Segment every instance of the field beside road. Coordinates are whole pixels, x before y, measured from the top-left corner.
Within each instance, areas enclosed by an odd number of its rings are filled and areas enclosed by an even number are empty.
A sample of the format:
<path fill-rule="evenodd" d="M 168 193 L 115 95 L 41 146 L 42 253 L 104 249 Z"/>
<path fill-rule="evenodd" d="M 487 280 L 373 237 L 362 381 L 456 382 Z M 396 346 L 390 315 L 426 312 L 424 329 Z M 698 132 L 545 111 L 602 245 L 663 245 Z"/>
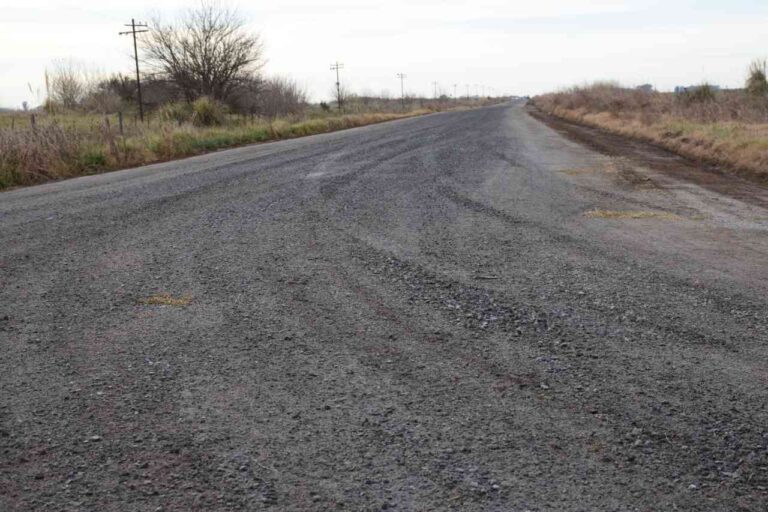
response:
<path fill-rule="evenodd" d="M 681 94 L 650 92 L 624 88 L 609 84 L 598 84 L 540 96 L 533 99 L 533 103 L 544 112 L 563 119 L 652 143 L 694 160 L 718 166 L 762 183 L 768 182 L 768 99 L 752 97 L 743 91 L 719 91 L 704 87 L 697 91 Z"/>
<path fill-rule="evenodd" d="M 0 510 L 73 512 L 282 510 L 571 511 L 766 511 L 768 485 L 768 190 L 739 178 L 706 171 L 667 151 L 603 134 L 597 146 L 591 129 L 542 124 L 519 102 L 410 118 L 337 132 L 249 146 L 141 167 L 2 192 L 0 205 Z"/>
<path fill-rule="evenodd" d="M 442 102 L 429 102 L 406 109 L 375 110 L 344 114 L 311 109 L 302 114 L 269 119 L 234 115 L 219 115 L 215 123 L 197 124 L 192 116 L 183 122 L 161 112 L 148 114 L 146 123 L 139 123 L 135 114 L 122 119 L 116 114 L 107 115 L 71 113 L 57 115 L 8 113 L 0 114 L 0 190 L 11 187 L 37 184 L 50 181 L 138 166 L 253 143 L 286 139 L 334 131 L 453 109 L 474 108 L 499 101 L 486 99 Z"/>

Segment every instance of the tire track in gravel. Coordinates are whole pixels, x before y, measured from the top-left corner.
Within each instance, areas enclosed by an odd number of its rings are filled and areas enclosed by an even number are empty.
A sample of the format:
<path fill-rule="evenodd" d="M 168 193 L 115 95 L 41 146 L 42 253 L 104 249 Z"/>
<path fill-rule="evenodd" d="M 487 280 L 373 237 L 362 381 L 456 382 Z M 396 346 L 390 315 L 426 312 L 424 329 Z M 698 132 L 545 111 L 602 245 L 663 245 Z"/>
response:
<path fill-rule="evenodd" d="M 362 258 L 366 265 L 372 265 L 377 275 L 386 275 L 386 282 L 399 281 L 413 294 L 408 300 L 415 299 L 431 307 L 438 307 L 454 320 L 462 320 L 463 329 L 482 332 L 485 337 L 496 329 L 514 332 L 513 344 L 516 338 L 524 342 L 534 337 L 538 346 L 544 346 L 540 358 L 551 357 L 551 347 L 558 344 L 557 339 L 567 338 L 578 332 L 580 337 L 590 339 L 589 343 L 574 348 L 587 351 L 586 357 L 572 357 L 575 351 L 557 351 L 558 357 L 574 371 L 578 371 L 586 381 L 601 381 L 601 365 L 595 366 L 596 358 L 606 358 L 605 347 L 600 355 L 590 353 L 589 345 L 602 338 L 612 339 L 621 345 L 630 334 L 636 343 L 656 342 L 654 335 L 644 341 L 648 333 L 642 331 L 650 325 L 644 323 L 628 332 L 625 324 L 614 327 L 610 324 L 584 320 L 584 316 L 539 310 L 531 305 L 511 305 L 493 291 L 453 281 L 445 281 L 428 271 L 370 247 L 354 250 L 366 254 Z M 750 482 L 737 481 L 732 484 L 744 491 L 768 484 L 768 476 L 759 469 L 761 463 L 768 462 L 768 435 L 761 433 L 759 416 L 755 416 L 749 429 L 714 409 L 704 422 L 693 417 L 687 433 L 680 432 L 679 427 L 666 424 L 662 418 L 648 419 L 644 423 L 628 410 L 624 410 L 613 397 L 605 399 L 595 396 L 586 401 L 578 401 L 578 395 L 569 395 L 568 402 L 581 402 L 581 410 L 599 415 L 604 418 L 613 416 L 613 430 L 615 438 L 625 440 L 628 451 L 651 444 L 665 452 L 664 461 L 654 461 L 651 456 L 655 454 L 651 449 L 628 454 L 626 461 L 633 465 L 645 457 L 644 463 L 662 470 L 681 466 L 680 461 L 685 461 L 694 474 L 706 479 L 721 478 L 730 485 L 727 478 L 747 461 L 752 470 Z M 655 404 L 646 407 L 657 414 L 674 416 L 675 406 L 668 402 L 660 407 Z M 508 383 L 514 386 L 536 387 L 539 378 L 527 376 L 524 380 L 511 379 Z M 503 375 L 503 368 L 492 364 L 485 370 L 490 374 Z M 701 461 L 718 460 L 717 464 L 701 465 Z M 646 444 L 636 445 L 641 433 Z M 616 470 L 624 469 L 618 460 Z"/>

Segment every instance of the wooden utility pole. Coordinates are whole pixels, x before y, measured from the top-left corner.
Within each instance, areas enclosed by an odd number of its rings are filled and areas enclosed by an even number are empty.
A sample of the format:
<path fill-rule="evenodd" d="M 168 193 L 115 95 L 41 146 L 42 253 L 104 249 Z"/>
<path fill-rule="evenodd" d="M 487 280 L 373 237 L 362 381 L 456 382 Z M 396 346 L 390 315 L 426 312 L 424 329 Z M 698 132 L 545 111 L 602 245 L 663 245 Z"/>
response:
<path fill-rule="evenodd" d="M 337 61 L 336 63 L 331 65 L 330 68 L 331 71 L 335 71 L 336 73 L 337 102 L 338 110 L 341 111 L 342 107 L 343 100 L 340 87 L 340 74 L 339 70 L 344 68 L 344 64 Z"/>
<path fill-rule="evenodd" d="M 401 100 L 403 109 L 405 109 L 405 104 L 404 85 L 404 79 L 408 76 L 402 73 L 398 73 L 397 76 L 400 79 L 401 83 Z"/>
<path fill-rule="evenodd" d="M 148 28 L 148 24 L 136 23 L 133 18 L 130 25 L 126 24 L 127 27 L 131 27 L 131 31 L 120 32 L 119 35 L 132 35 L 133 39 L 134 53 L 136 73 L 139 115 L 143 124 L 144 119 L 142 95 L 137 47 L 137 41 L 136 34 L 141 33 L 148 32 L 148 30 L 137 30 L 137 28 Z"/>
<path fill-rule="evenodd" d="M 434 94 L 434 99 L 437 99 L 438 97 L 438 82 L 434 81 L 432 82 Z"/>

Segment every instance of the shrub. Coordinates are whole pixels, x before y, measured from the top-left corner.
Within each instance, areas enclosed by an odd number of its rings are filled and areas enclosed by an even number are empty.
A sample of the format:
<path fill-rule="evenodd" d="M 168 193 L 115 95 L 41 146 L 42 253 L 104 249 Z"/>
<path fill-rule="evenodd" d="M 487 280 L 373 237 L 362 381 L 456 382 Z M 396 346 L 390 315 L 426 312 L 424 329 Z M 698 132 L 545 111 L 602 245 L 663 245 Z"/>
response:
<path fill-rule="evenodd" d="M 768 79 L 766 78 L 767 64 L 765 59 L 759 59 L 752 62 L 749 69 L 748 76 L 745 87 L 748 93 L 754 96 L 765 97 L 768 93 Z"/>
<path fill-rule="evenodd" d="M 162 121 L 170 122 L 174 122 L 178 124 L 189 122 L 192 116 L 192 107 L 189 103 L 183 102 L 171 102 L 163 105 L 155 111 L 155 115 Z"/>
<path fill-rule="evenodd" d="M 118 95 L 111 91 L 97 90 L 96 91 L 89 93 L 83 100 L 81 104 L 87 110 L 93 112 L 98 112 L 104 114 L 117 112 L 122 110 L 123 104 L 122 100 Z"/>
<path fill-rule="evenodd" d="M 698 86 L 690 88 L 690 89 L 681 95 L 682 99 L 689 104 L 700 104 L 714 102 L 716 98 L 715 89 L 709 83 L 705 83 Z"/>
<path fill-rule="evenodd" d="M 107 165 L 107 158 L 102 148 L 93 148 L 84 152 L 80 158 L 80 162 L 84 169 L 89 172 L 98 171 Z"/>
<path fill-rule="evenodd" d="M 265 81 L 260 92 L 258 103 L 258 109 L 261 115 L 270 118 L 274 118 L 279 116 L 296 115 L 303 113 L 306 107 L 307 99 L 307 94 L 297 83 L 289 79 L 280 77 L 274 77 Z"/>
<path fill-rule="evenodd" d="M 174 122 L 180 125 L 184 123 L 191 123 L 197 126 L 218 126 L 224 124 L 226 117 L 225 109 L 222 104 L 208 97 L 200 97 L 192 103 L 182 102 L 176 102 L 166 103 L 156 110 L 156 115 L 161 121 Z"/>
<path fill-rule="evenodd" d="M 192 110 L 192 123 L 198 126 L 218 126 L 224 123 L 225 119 L 225 110 L 222 104 L 206 96 L 199 98 L 193 102 L 191 106 Z"/>

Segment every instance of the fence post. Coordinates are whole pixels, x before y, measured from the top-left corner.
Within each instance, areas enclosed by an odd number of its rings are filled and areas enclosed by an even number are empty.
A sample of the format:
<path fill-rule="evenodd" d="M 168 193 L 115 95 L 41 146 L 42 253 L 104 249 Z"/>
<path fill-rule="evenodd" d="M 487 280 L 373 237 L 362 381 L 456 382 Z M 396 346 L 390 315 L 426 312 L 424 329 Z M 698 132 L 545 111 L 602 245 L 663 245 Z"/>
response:
<path fill-rule="evenodd" d="M 35 114 L 31 114 L 31 126 L 34 131 L 36 128 L 36 118 Z"/>
<path fill-rule="evenodd" d="M 12 116 L 11 119 L 11 130 L 13 131 L 15 128 L 15 116 Z"/>
<path fill-rule="evenodd" d="M 123 113 L 122 112 L 118 112 L 119 131 L 121 136 L 124 135 L 123 115 Z"/>

